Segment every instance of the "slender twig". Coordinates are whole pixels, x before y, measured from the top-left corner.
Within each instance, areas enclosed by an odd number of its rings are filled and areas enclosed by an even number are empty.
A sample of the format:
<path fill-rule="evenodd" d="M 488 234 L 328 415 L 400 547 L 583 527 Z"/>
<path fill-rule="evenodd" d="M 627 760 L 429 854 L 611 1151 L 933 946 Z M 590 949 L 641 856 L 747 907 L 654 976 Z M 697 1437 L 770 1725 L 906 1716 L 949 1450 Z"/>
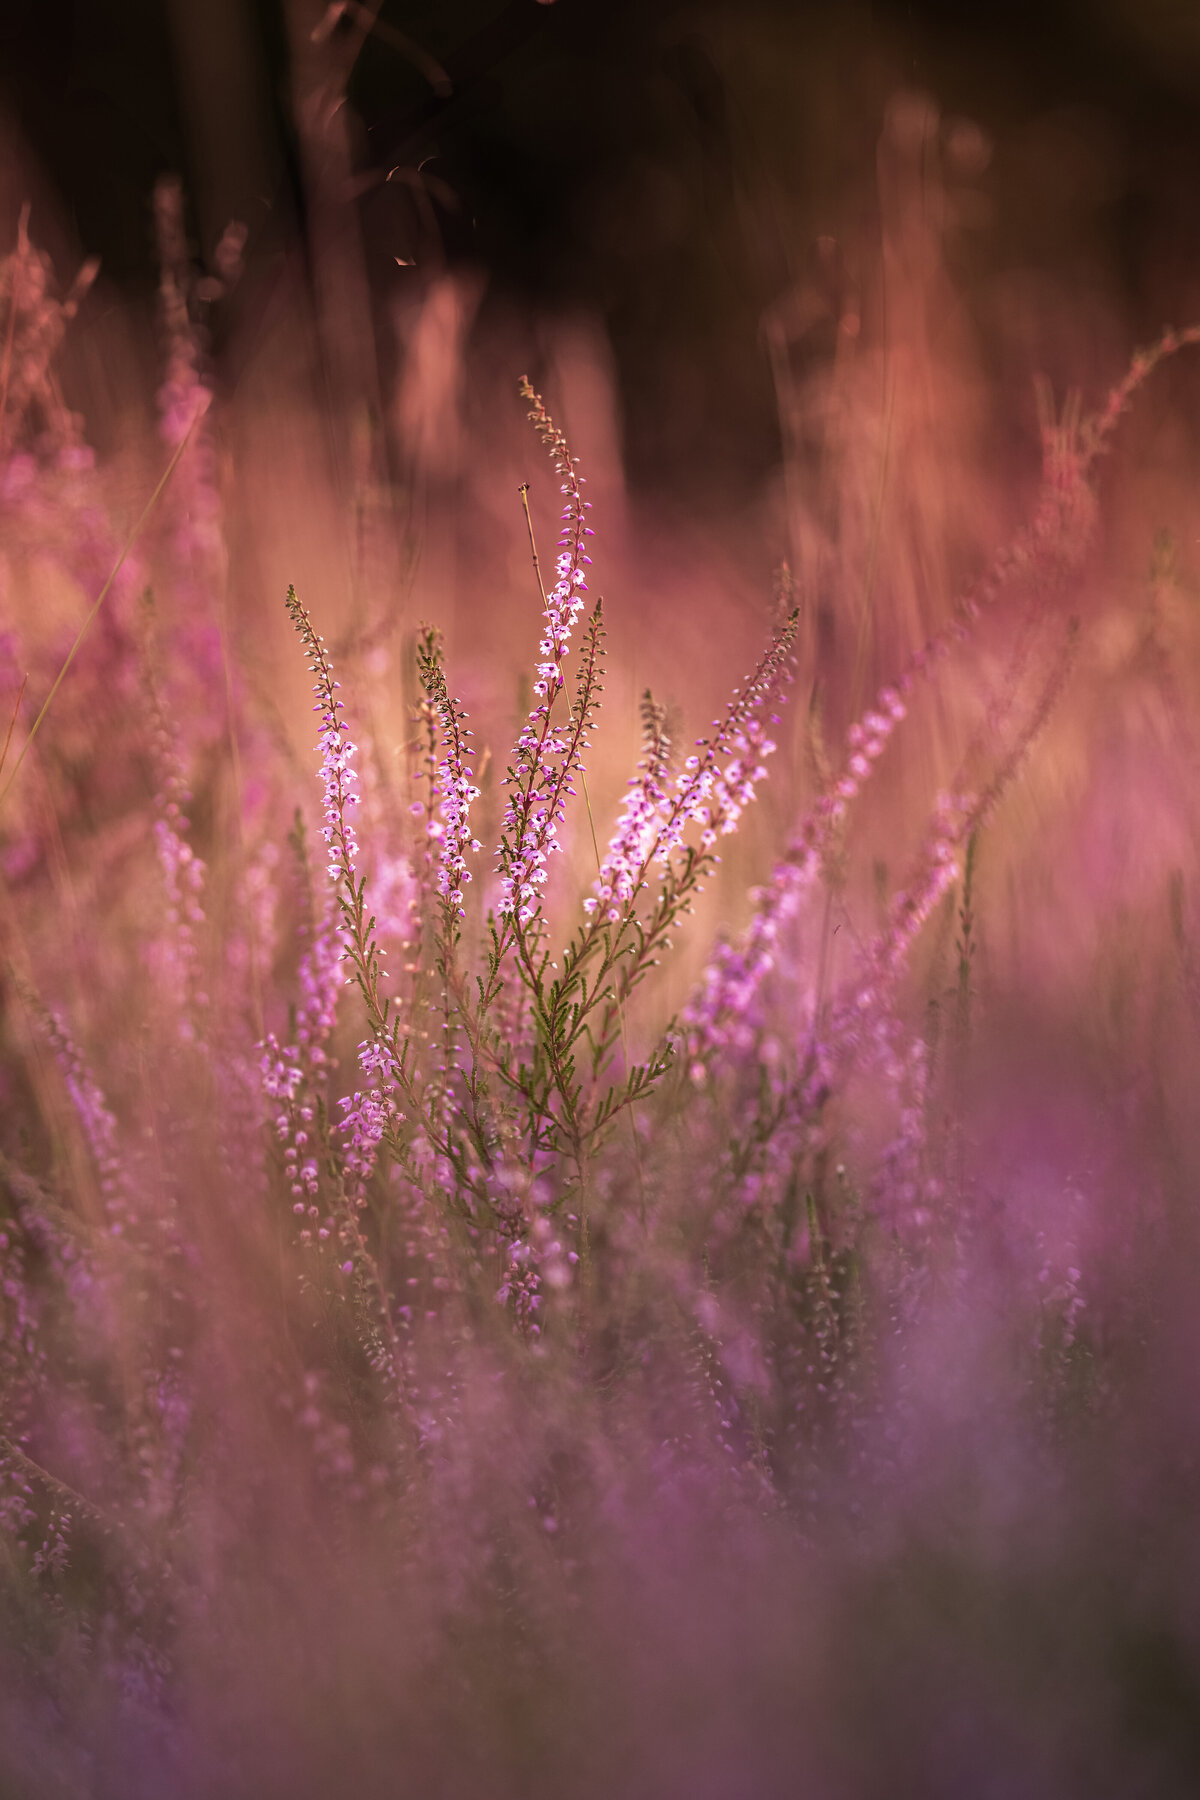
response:
<path fill-rule="evenodd" d="M 0 772 L 2 772 L 10 746 L 13 733 L 19 714 L 21 702 L 24 695 L 28 680 L 27 673 L 22 679 L 5 737 L 3 747 L 0 751 Z"/>

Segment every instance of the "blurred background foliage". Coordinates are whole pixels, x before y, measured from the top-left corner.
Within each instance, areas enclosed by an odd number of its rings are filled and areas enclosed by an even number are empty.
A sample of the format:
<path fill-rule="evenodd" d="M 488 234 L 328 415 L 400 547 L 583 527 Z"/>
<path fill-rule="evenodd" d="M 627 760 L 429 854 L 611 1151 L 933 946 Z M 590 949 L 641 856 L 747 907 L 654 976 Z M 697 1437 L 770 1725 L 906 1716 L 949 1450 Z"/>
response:
<path fill-rule="evenodd" d="M 934 95 L 945 121 L 974 121 L 983 137 L 959 146 L 967 162 L 996 145 L 979 193 L 961 212 L 952 252 L 958 277 L 982 285 L 996 268 L 1029 265 L 1116 297 L 1136 338 L 1195 310 L 1198 223 L 1192 199 L 1200 130 L 1200 25 L 1191 7 L 1124 0 L 888 0 L 833 6 L 826 0 L 758 0 L 736 5 L 683 0 L 383 0 L 372 25 L 346 8 L 334 23 L 319 0 L 86 0 L 48 8 L 31 0 L 10 0 L 0 11 L 0 104 L 10 141 L 0 181 L 0 233 L 11 240 L 21 202 L 33 193 L 41 240 L 62 263 L 98 254 L 108 283 L 149 306 L 156 272 L 147 197 L 164 171 L 183 177 L 203 255 L 210 255 L 231 216 L 247 222 L 252 270 L 240 304 L 252 317 L 284 248 L 300 240 L 319 258 L 322 233 L 312 175 L 313 108 L 345 78 L 336 199 L 351 202 L 374 306 L 405 305 L 433 267 L 468 268 L 487 277 L 483 307 L 598 312 L 612 348 L 630 479 L 641 488 L 747 492 L 779 457 L 777 404 L 760 321 L 782 295 L 829 280 L 813 246 L 879 207 L 871 172 L 884 104 L 899 87 Z"/>

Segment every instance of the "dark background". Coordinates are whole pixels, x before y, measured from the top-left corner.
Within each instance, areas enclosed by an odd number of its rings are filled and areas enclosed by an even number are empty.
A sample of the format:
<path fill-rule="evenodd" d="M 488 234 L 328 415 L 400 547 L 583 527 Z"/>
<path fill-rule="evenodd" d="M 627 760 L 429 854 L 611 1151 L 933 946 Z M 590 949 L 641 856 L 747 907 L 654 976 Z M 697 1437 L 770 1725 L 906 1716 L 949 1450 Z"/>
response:
<path fill-rule="evenodd" d="M 964 276 L 978 276 L 988 259 L 1069 265 L 1099 253 L 1135 336 L 1146 337 L 1196 299 L 1200 133 L 1200 9 L 1153 0 L 898 0 L 852 5 L 770 0 L 707 7 L 661 0 L 387 0 L 349 78 L 353 156 L 370 281 L 380 293 L 414 279 L 408 265 L 468 263 L 487 272 L 489 305 L 598 310 L 613 347 L 635 476 L 685 449 L 654 423 L 669 408 L 660 382 L 674 355 L 729 357 L 717 463 L 762 462 L 773 402 L 756 340 L 763 309 L 795 275 L 805 240 L 868 199 L 881 108 L 899 85 L 924 89 L 944 111 L 977 119 L 1000 149 L 989 173 L 999 226 L 965 253 Z M 133 297 L 150 295 L 156 277 L 148 198 L 160 173 L 182 174 L 202 257 L 233 215 L 249 224 L 251 259 L 306 241 L 310 224 L 290 91 L 288 21 L 275 0 L 0 0 L 0 104 L 39 177 L 64 254 L 100 256 L 106 282 Z M 1071 196 L 1048 202 L 1058 170 L 1021 152 L 1033 122 L 1082 115 L 1112 141 L 1115 175 L 1074 219 Z M 435 198 L 418 218 L 402 185 L 380 181 L 396 165 L 420 170 Z M 744 196 L 775 195 L 776 226 L 747 230 Z M 11 235 L 22 187 L 8 180 L 0 223 Z"/>
<path fill-rule="evenodd" d="M 724 13 L 747 37 L 786 24 L 797 43 L 826 44 L 835 19 L 864 59 L 884 51 L 899 76 L 934 93 L 942 106 L 1000 126 L 1045 109 L 1078 103 L 1101 108 L 1133 137 L 1145 168 L 1200 145 L 1200 14 L 1146 0 L 879 0 L 859 6 L 792 0 L 702 7 L 663 0 L 387 0 L 378 16 L 440 62 L 455 89 L 442 99 L 392 41 L 372 36 L 358 58 L 349 91 L 366 129 L 367 160 L 382 167 L 435 152 L 472 216 L 452 240 L 453 253 L 481 257 L 497 279 L 569 295 L 596 290 L 599 253 L 574 202 L 690 115 L 692 126 L 716 148 L 725 126 L 721 73 L 705 43 L 705 23 Z M 0 10 L 0 100 L 66 204 L 79 238 L 120 282 L 154 278 L 146 198 L 160 172 L 180 172 L 203 214 L 253 214 L 264 174 L 273 200 L 299 204 L 286 78 L 287 33 L 275 0 L 23 0 L 4 0 Z M 214 130 L 257 167 L 213 169 Z"/>

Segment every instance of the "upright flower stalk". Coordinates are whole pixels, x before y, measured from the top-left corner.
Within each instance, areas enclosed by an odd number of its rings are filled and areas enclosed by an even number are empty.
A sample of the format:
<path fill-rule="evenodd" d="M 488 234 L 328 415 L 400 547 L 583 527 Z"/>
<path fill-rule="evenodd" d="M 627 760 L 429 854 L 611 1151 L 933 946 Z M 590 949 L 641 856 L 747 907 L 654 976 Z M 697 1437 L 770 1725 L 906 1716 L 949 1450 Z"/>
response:
<path fill-rule="evenodd" d="M 350 815 L 359 798 L 353 787 L 358 777 L 351 763 L 356 749 L 342 715 L 344 706 L 327 652 L 293 586 L 288 588 L 286 606 L 307 652 L 310 671 L 316 675 L 314 711 L 320 715 L 319 744 L 324 805 L 322 833 L 327 849 L 327 874 L 336 885 L 341 918 L 341 960 L 349 962 L 367 1008 L 370 1035 L 359 1047 L 359 1062 L 370 1083 L 369 1091 L 343 1102 L 345 1116 L 341 1125 L 348 1141 L 347 1164 L 360 1200 L 383 1138 L 393 1138 L 403 1116 L 396 1099 L 400 1075 L 393 1034 L 388 1029 L 389 1002 L 381 997 L 382 957 L 365 904 L 365 878 L 358 873 L 359 846 Z"/>
<path fill-rule="evenodd" d="M 596 657 L 593 653 L 593 679 L 586 682 L 568 719 L 552 724 L 551 713 L 565 681 L 564 668 L 572 633 L 586 604 L 586 539 L 595 534 L 585 519 L 591 503 L 583 499 L 576 459 L 526 377 L 519 390 L 530 405 L 529 417 L 550 454 L 564 500 L 554 585 L 545 596 L 543 632 L 532 690 L 539 697 L 522 730 L 505 781 L 511 790 L 501 831 L 499 916 L 509 926 L 500 939 L 503 948 L 537 916 L 548 854 L 562 848 L 557 836 L 576 775 L 582 773 L 582 752 L 587 747 L 586 724 L 591 705 Z M 593 651 L 598 651 L 598 615 L 594 615 Z"/>
<path fill-rule="evenodd" d="M 433 804 L 435 815 L 430 828 L 439 841 L 437 887 L 450 923 L 465 918 L 463 889 L 471 878 L 465 854 L 479 852 L 482 846 L 472 835 L 469 815 L 473 803 L 481 791 L 474 785 L 472 769 L 467 766 L 468 742 L 472 734 L 466 726 L 467 714 L 449 692 L 439 657 L 435 650 L 424 644 L 419 651 L 420 672 L 439 722 L 444 753 L 437 767 L 433 787 Z"/>
<path fill-rule="evenodd" d="M 672 747 L 664 710 L 646 689 L 642 703 L 643 751 L 637 772 L 631 779 L 620 817 L 601 865 L 592 896 L 583 899 L 584 912 L 597 914 L 605 923 L 618 923 L 622 908 L 632 901 L 637 891 L 638 872 L 653 844 L 669 799 L 668 786 Z"/>
<path fill-rule="evenodd" d="M 329 1064 L 328 1047 L 336 1023 L 337 999 L 344 980 L 341 971 L 343 947 L 335 898 L 326 892 L 320 902 L 312 891 L 301 815 L 298 809 L 291 839 L 304 880 L 307 902 L 309 942 L 301 959 L 299 971 L 300 996 L 295 1013 L 294 1041 L 282 1046 L 274 1032 L 269 1032 L 261 1046 L 260 1065 L 264 1092 L 278 1106 L 273 1121 L 282 1148 L 296 1215 L 308 1214 L 310 1222 L 305 1231 L 317 1228 L 319 1183 L 317 1112 L 321 1082 Z"/>

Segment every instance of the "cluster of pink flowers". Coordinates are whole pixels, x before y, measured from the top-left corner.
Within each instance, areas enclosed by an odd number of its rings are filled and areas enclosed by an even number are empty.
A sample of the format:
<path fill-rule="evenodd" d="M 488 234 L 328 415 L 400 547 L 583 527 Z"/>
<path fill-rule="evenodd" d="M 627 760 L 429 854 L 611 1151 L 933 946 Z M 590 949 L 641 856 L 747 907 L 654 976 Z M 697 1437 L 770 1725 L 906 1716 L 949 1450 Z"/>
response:
<path fill-rule="evenodd" d="M 815 885 L 821 858 L 814 846 L 801 842 L 777 865 L 770 884 L 751 893 L 756 909 L 740 941 L 719 940 L 681 1017 L 693 1081 L 702 1084 L 706 1077 L 706 1059 L 724 1048 L 748 1049 L 755 1037 L 760 989 L 777 964 L 781 939 Z"/>
<path fill-rule="evenodd" d="M 643 698 L 644 748 L 638 771 L 631 779 L 618 823 L 607 849 L 592 896 L 583 899 L 583 909 L 609 923 L 616 923 L 644 883 L 644 871 L 669 804 L 668 777 L 672 747 L 662 713 L 648 692 Z"/>
<path fill-rule="evenodd" d="M 166 372 L 158 393 L 161 438 L 173 448 L 194 432 L 173 484 L 171 503 L 176 517 L 175 548 L 185 569 L 207 571 L 223 562 L 225 552 L 216 453 L 207 428 L 195 429 L 211 403 L 211 388 L 205 373 L 205 335 L 199 324 L 210 302 L 219 299 L 238 278 L 247 230 L 236 222 L 227 228 L 214 252 L 218 275 L 199 278 L 193 266 L 185 226 L 183 189 L 177 178 L 163 178 L 154 191 L 154 214 L 160 270 L 159 302 L 165 345 Z"/>
<path fill-rule="evenodd" d="M 753 800 L 756 786 L 766 775 L 765 761 L 776 749 L 759 716 L 790 676 L 796 617 L 794 613 L 776 634 L 745 688 L 735 689 L 723 720 L 714 721 L 714 736 L 697 741 L 697 752 L 687 758 L 675 784 L 675 797 L 654 846 L 654 860 L 665 864 L 683 843 L 687 823 L 699 823 L 701 848 L 710 853 L 718 838 L 735 830 L 745 807 Z"/>
<path fill-rule="evenodd" d="M 766 775 L 765 761 L 777 747 L 766 734 L 759 718 L 743 716 L 729 723 L 712 746 L 710 755 L 690 755 L 676 785 L 677 801 L 655 847 L 656 861 L 665 862 L 682 843 L 687 822 L 700 824 L 701 848 L 711 851 L 720 835 L 727 835 L 736 830 L 742 812 L 753 800 L 756 786 Z M 774 683 L 766 684 L 747 698 L 746 711 L 751 714 L 761 710 Z M 731 760 L 723 766 L 714 758 L 732 752 Z M 701 751 L 710 751 L 710 745 L 701 740 Z"/>
<path fill-rule="evenodd" d="M 796 623 L 794 614 L 780 629 L 744 689 L 736 689 L 723 719 L 714 721 L 714 736 L 700 740 L 670 789 L 665 784 L 669 746 L 647 750 L 605 859 L 593 895 L 584 900 L 584 909 L 605 922 L 618 922 L 627 913 L 637 893 L 644 887 L 651 863 L 667 867 L 674 852 L 683 846 L 689 824 L 699 824 L 703 856 L 715 862 L 714 849 L 719 837 L 733 832 L 766 772 L 766 760 L 776 749 L 759 715 L 774 701 L 791 672 L 790 655 Z"/>
<path fill-rule="evenodd" d="M 276 1135 L 282 1145 L 290 1189 L 300 1212 L 304 1211 L 303 1194 L 315 1198 L 318 1191 L 318 1164 L 310 1149 L 310 1132 L 315 1116 L 311 1098 L 305 1091 L 306 1074 L 299 1045 L 281 1046 L 276 1034 L 269 1032 L 261 1047 L 260 1067 L 263 1092 L 280 1107 L 273 1120 Z"/>
<path fill-rule="evenodd" d="M 815 882 L 820 865 L 819 841 L 809 834 L 790 862 L 788 881 L 776 880 L 760 901 L 752 927 L 739 947 L 728 945 L 712 961 L 682 1020 L 693 1083 L 705 1085 L 717 1052 L 731 1070 L 749 1069 L 754 1077 L 742 1096 L 751 1143 L 758 1137 L 764 1101 L 772 1123 L 735 1183 L 743 1206 L 776 1202 L 793 1179 L 796 1166 L 829 1145 L 828 1103 L 855 1072 L 879 1074 L 897 1107 L 897 1128 L 882 1153 L 881 1195 L 886 1195 L 895 1223 L 909 1230 L 922 1228 L 937 1187 L 926 1170 L 927 1048 L 920 1036 L 905 1032 L 897 1010 L 897 993 L 916 936 L 958 877 L 957 851 L 981 816 L 982 801 L 943 794 L 908 882 L 892 903 L 886 925 L 863 950 L 853 973 L 842 983 L 827 1010 L 819 1007 L 785 929 Z M 767 977 L 778 973 L 786 984 L 787 1028 L 778 1038 L 769 1026 Z"/>
<path fill-rule="evenodd" d="M 371 993 L 378 978 L 378 949 L 363 913 L 362 884 L 356 880 L 359 853 L 356 833 L 346 814 L 360 800 L 350 785 L 358 779 L 351 763 L 356 747 L 348 738 L 348 725 L 338 716 L 344 709 L 328 655 L 293 587 L 288 589 L 287 608 L 308 653 L 310 670 L 317 674 L 315 711 L 321 714 L 320 749 L 328 875 L 344 889 L 339 901 L 345 924 L 335 933 L 331 922 L 313 950 L 321 955 L 312 967 L 313 1026 L 333 1028 L 332 976 L 334 943 L 338 945 L 338 962 L 352 960 L 360 980 L 370 984 Z M 403 1119 L 398 1102 L 399 1071 L 396 1056 L 383 1028 L 381 1013 L 374 1011 L 371 1035 L 359 1045 L 359 1064 L 370 1086 L 339 1102 L 344 1115 L 338 1127 L 347 1142 L 344 1166 L 351 1198 L 359 1205 L 365 1202 L 365 1185 L 374 1169 L 380 1143 Z M 469 801 L 456 786 L 450 803 L 456 853 L 461 855 L 461 828 Z M 461 717 L 447 698 L 448 715 L 461 753 Z M 466 781 L 460 757 L 450 752 L 456 778 Z M 330 1237 L 333 1225 L 328 1219 L 316 1229 L 318 1240 Z M 300 1201 L 295 1210 L 315 1215 L 315 1208 Z M 307 1226 L 301 1234 L 303 1242 L 311 1237 Z"/>
<path fill-rule="evenodd" d="M 309 669 L 319 677 L 312 690 L 317 698 L 313 710 L 322 717 L 317 746 L 321 754 L 324 824 L 321 832 L 328 849 L 327 871 L 331 879 L 352 884 L 357 867 L 358 847 L 355 831 L 346 814 L 359 803 L 359 796 L 351 790 L 358 777 L 351 763 L 357 747 L 349 740 L 347 723 L 338 716 L 344 709 L 344 702 L 336 696 L 341 684 L 335 680 L 323 640 L 316 632 L 293 586 L 288 588 L 286 606 L 306 648 Z"/>
<path fill-rule="evenodd" d="M 349 809 L 358 804 L 358 795 L 351 791 L 351 784 L 357 781 L 357 774 L 351 763 L 357 747 L 349 740 L 347 723 L 336 716 L 345 704 L 332 693 L 341 684 L 323 680 L 313 687 L 319 698 L 315 710 L 322 714 L 322 726 L 318 742 L 322 757 L 321 773 L 324 791 L 324 821 L 322 835 L 328 847 L 327 873 L 334 881 L 351 878 L 357 866 L 358 845 L 354 828 L 346 816 Z"/>
<path fill-rule="evenodd" d="M 177 178 L 162 178 L 154 193 L 154 214 L 160 274 L 159 297 L 167 369 L 158 392 L 161 437 L 171 447 L 180 443 L 193 426 L 197 412 L 207 409 L 208 393 L 200 373 L 200 350 L 188 303 L 192 272 L 184 224 L 182 187 Z"/>
<path fill-rule="evenodd" d="M 440 721 L 444 754 L 437 767 L 433 798 L 436 815 L 430 822 L 430 832 L 439 842 L 437 890 L 455 917 L 464 917 L 464 887 L 472 878 L 465 859 L 467 853 L 478 853 L 483 846 L 472 836 L 469 817 L 471 807 L 481 791 L 473 783 L 473 771 L 466 763 L 470 733 L 465 724 L 467 715 L 449 693 L 440 665 L 431 659 L 425 666 L 425 676 Z"/>
<path fill-rule="evenodd" d="M 558 834 L 565 819 L 566 800 L 575 794 L 573 775 L 583 767 L 573 759 L 571 727 L 543 722 L 541 731 L 528 724 L 518 740 L 517 757 L 523 766 L 519 775 L 505 778 L 515 789 L 508 803 L 504 821 L 498 911 L 501 917 L 513 917 L 521 927 L 531 922 L 539 909 L 541 889 L 546 882 L 548 855 L 562 849 Z"/>
<path fill-rule="evenodd" d="M 163 505 L 169 526 L 170 580 L 175 599 L 174 628 L 181 662 L 195 677 L 189 708 L 194 720 L 214 735 L 224 727 L 220 700 L 232 675 L 223 653 L 216 605 L 226 585 L 228 564 L 217 448 L 209 422 L 212 388 L 204 320 L 208 302 L 223 292 L 223 283 L 199 277 L 188 242 L 183 191 L 177 177 L 163 177 L 154 190 L 154 217 L 160 275 L 158 301 L 165 370 L 158 392 L 159 436 L 177 458 Z"/>
<path fill-rule="evenodd" d="M 397 1100 L 398 1072 L 395 1056 L 389 1044 L 376 1034 L 359 1044 L 358 1056 L 361 1069 L 372 1085 L 338 1101 L 344 1115 L 338 1127 L 346 1141 L 344 1164 L 348 1188 L 357 1203 L 363 1203 L 366 1185 L 375 1169 L 380 1145 L 404 1119 Z"/>
<path fill-rule="evenodd" d="M 907 714 L 900 688 L 908 681 L 883 687 L 873 706 L 847 732 L 848 755 L 842 771 L 828 792 L 822 794 L 774 870 L 770 881 L 753 893 L 755 911 L 739 943 L 719 943 L 683 1016 L 693 1078 L 702 1082 L 706 1057 L 730 1042 L 747 1040 L 760 986 L 775 966 L 780 938 L 816 882 L 822 862 L 862 785 L 868 780 L 892 733 Z"/>
<path fill-rule="evenodd" d="M 557 835 L 564 818 L 566 799 L 574 793 L 573 776 L 582 771 L 581 752 L 587 745 L 580 718 L 552 726 L 551 709 L 564 683 L 563 666 L 574 630 L 584 606 L 587 586 L 583 568 L 591 562 L 584 549 L 586 538 L 594 534 L 585 519 L 590 505 L 581 494 L 581 478 L 564 438 L 547 413 L 540 397 L 524 379 L 520 390 L 530 404 L 530 417 L 549 452 L 565 498 L 554 585 L 545 598 L 545 629 L 539 645 L 534 691 L 540 702 L 530 713 L 516 744 L 516 770 L 510 770 L 505 783 L 512 788 L 502 829 L 499 914 L 525 926 L 537 913 L 548 853 L 561 848 Z"/>
<path fill-rule="evenodd" d="M 263 1044 L 260 1065 L 264 1092 L 280 1106 L 273 1123 L 283 1150 L 291 1190 L 299 1211 L 304 1211 L 303 1195 L 314 1201 L 318 1191 L 319 1173 L 314 1150 L 315 1086 L 329 1065 L 327 1047 L 336 1022 L 337 1000 L 341 985 L 342 941 L 333 907 L 327 904 L 312 942 L 301 961 L 299 975 L 301 997 L 296 1013 L 295 1042 L 282 1047 L 275 1033 L 268 1033 Z"/>
<path fill-rule="evenodd" d="M 577 471 L 578 460 L 572 456 L 563 433 L 553 424 L 540 395 L 536 394 L 526 378 L 522 378 L 521 393 L 530 404 L 529 417 L 550 454 L 565 499 L 556 562 L 556 582 L 546 597 L 545 611 L 546 629 L 538 648 L 542 661 L 538 664 L 534 692 L 551 700 L 563 683 L 562 665 L 569 646 L 570 635 L 585 604 L 586 580 L 582 569 L 592 561 L 584 552 L 585 538 L 594 535 L 584 516 L 591 506 L 581 495 L 582 478 Z"/>
<path fill-rule="evenodd" d="M 535 1246 L 526 1238 L 517 1238 L 510 1243 L 507 1250 L 504 1277 L 495 1297 L 498 1305 L 512 1307 L 518 1330 L 534 1340 L 542 1334 L 537 1315 L 542 1303 L 540 1260 Z"/>
<path fill-rule="evenodd" d="M 95 455 L 86 441 L 82 416 L 70 408 L 53 361 L 98 272 L 96 260 L 86 261 L 69 284 L 58 283 L 50 257 L 30 239 L 28 204 L 18 219 L 15 247 L 0 259 L 0 523 L 8 559 L 51 560 L 90 596 L 109 583 L 110 600 L 93 625 L 89 655 L 71 677 L 81 718 L 89 708 L 82 684 L 93 683 L 99 707 L 126 690 L 129 671 L 126 627 L 129 603 L 145 578 L 135 546 L 114 575 L 121 544 L 105 506 L 104 482 L 95 469 Z M 76 628 L 66 615 L 52 626 L 35 602 L 12 613 L 0 638 L 0 672 L 6 728 L 22 678 L 27 676 L 29 696 L 53 684 Z M 35 835 L 6 846 L 5 872 L 18 879 L 31 870 L 41 852 Z"/>

